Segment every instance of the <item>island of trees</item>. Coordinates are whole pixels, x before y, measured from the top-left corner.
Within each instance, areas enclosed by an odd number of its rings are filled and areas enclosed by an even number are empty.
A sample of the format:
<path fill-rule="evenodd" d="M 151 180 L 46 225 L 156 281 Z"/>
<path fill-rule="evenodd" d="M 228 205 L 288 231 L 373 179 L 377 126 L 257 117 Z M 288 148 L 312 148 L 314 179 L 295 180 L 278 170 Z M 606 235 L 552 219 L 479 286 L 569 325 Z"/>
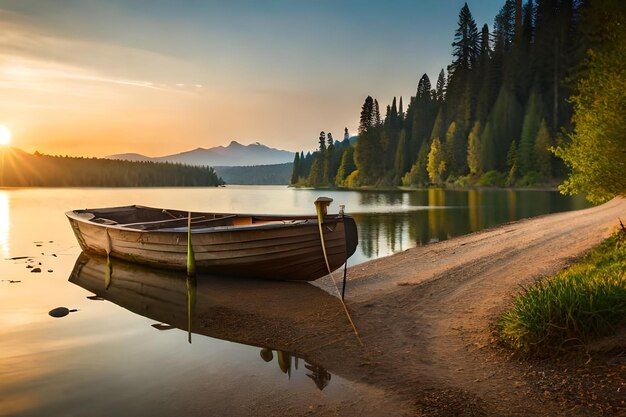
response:
<path fill-rule="evenodd" d="M 80 158 L 76 157 L 43 155 L 37 152 L 32 155 L 13 148 L 8 148 L 0 151 L 0 187 L 63 187 L 67 186 L 82 187 L 140 187 L 163 186 L 217 186 L 223 184 L 222 180 L 216 173 L 212 167 L 203 167 L 169 163 L 139 162 L 93 158 Z"/>
<path fill-rule="evenodd" d="M 625 2 L 618 0 L 529 0 L 524 4 L 519 0 L 507 0 L 495 18 L 492 34 L 486 24 L 479 30 L 466 3 L 460 11 L 453 43 L 453 59 L 446 72 L 442 69 L 434 86 L 426 73 L 420 78 L 415 95 L 411 97 L 405 111 L 402 97 L 387 105 L 383 117 L 377 100 L 368 95 L 362 106 L 357 141 L 350 139 L 346 128 L 343 142 L 335 141 L 331 133 L 321 132 L 317 152 L 295 155 L 291 184 L 305 186 L 374 187 L 443 185 L 526 186 L 551 183 L 570 174 L 560 189 L 567 192 L 587 192 L 591 201 L 602 201 L 615 195 L 626 193 L 626 138 L 625 71 L 626 55 L 624 9 Z"/>

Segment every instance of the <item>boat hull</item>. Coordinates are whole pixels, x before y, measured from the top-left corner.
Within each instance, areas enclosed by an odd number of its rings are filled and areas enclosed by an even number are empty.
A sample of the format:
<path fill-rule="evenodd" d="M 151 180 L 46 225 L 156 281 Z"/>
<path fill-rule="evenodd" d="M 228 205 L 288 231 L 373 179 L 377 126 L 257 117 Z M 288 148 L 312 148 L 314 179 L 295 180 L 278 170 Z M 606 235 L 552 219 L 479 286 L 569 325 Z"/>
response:
<path fill-rule="evenodd" d="M 239 227 L 217 227 L 192 230 L 191 237 L 194 254 L 196 269 L 213 274 L 283 280 L 314 280 L 327 274 L 317 221 L 314 217 L 282 220 L 266 217 L 271 220 L 257 226 Z M 137 230 L 121 226 L 95 223 L 80 216 L 75 211 L 67 213 L 71 226 L 82 249 L 87 253 L 118 258 L 128 261 L 168 269 L 186 270 L 187 260 L 187 232 L 178 230 Z M 335 270 L 344 264 L 356 248 L 356 227 L 352 218 L 348 216 L 329 216 L 323 223 L 323 234 L 330 269 Z"/>

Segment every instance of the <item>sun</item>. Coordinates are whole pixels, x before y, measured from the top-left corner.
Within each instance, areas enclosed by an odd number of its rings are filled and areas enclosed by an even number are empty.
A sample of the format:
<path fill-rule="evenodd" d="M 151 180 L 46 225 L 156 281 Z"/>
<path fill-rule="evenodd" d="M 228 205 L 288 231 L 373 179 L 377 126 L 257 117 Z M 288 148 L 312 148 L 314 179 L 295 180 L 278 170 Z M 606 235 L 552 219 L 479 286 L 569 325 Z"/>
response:
<path fill-rule="evenodd" d="M 0 125 L 0 145 L 7 145 L 11 142 L 12 134 L 10 130 L 5 126 L 4 125 Z"/>

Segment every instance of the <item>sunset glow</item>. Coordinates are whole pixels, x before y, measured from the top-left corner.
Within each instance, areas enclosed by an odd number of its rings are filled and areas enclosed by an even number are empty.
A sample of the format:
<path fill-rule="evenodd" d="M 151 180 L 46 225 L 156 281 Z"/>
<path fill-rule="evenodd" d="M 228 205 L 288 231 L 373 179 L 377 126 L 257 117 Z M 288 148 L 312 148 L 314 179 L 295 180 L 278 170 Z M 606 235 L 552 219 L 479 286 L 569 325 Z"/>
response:
<path fill-rule="evenodd" d="M 0 125 L 0 145 L 6 145 L 10 144 L 12 136 L 12 134 L 10 130 L 5 126 L 4 125 Z"/>
<path fill-rule="evenodd" d="M 418 2 L 400 1 L 387 6 L 373 1 L 356 8 L 348 2 L 250 2 L 192 2 L 184 7 L 167 2 L 131 1 L 95 2 L 56 2 L 8 0 L 0 5 L 0 114 L 17 133 L 13 145 L 27 152 L 80 156 L 103 156 L 130 151 L 155 156 L 228 144 L 232 139 L 244 144 L 260 142 L 271 147 L 293 151 L 313 149 L 321 129 L 341 139 L 345 126 L 355 135 L 362 101 L 369 93 L 385 104 L 401 94 L 407 104 L 422 73 L 428 73 L 432 80 L 448 64 L 456 14 L 464 1 L 432 2 L 430 13 L 423 13 Z M 472 11 L 479 22 L 492 22 L 501 0 L 485 0 L 472 5 Z"/>

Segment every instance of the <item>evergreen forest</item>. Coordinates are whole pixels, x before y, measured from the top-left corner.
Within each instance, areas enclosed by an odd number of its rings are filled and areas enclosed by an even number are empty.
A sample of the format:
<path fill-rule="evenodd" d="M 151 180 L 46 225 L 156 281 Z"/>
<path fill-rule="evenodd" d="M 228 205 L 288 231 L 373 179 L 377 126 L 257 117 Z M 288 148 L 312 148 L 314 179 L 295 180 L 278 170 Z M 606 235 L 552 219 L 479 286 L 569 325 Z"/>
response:
<path fill-rule="evenodd" d="M 224 183 L 212 167 L 202 167 L 170 163 L 144 162 L 136 162 L 95 158 L 88 158 L 55 156 L 45 155 L 37 152 L 32 155 L 13 148 L 8 148 L 0 152 L 0 187 L 63 187 L 67 186 L 80 187 L 141 187 L 164 186 L 217 186 Z"/>
<path fill-rule="evenodd" d="M 468 186 L 526 186 L 554 184 L 566 179 L 560 188 L 565 192 L 587 192 L 590 200 L 598 202 L 626 192 L 626 126 L 624 122 L 626 81 L 625 2 L 617 0 L 514 0 L 506 0 L 493 22 L 493 31 L 485 23 L 479 28 L 467 4 L 461 8 L 452 44 L 452 63 L 440 71 L 434 85 L 426 73 L 419 78 L 415 92 L 404 106 L 403 97 L 396 98 L 382 110 L 376 98 L 367 95 L 361 108 L 357 140 L 350 139 L 346 127 L 343 141 L 335 141 L 331 133 L 321 132 L 315 153 L 296 153 L 291 180 L 292 185 L 321 187 Z"/>

